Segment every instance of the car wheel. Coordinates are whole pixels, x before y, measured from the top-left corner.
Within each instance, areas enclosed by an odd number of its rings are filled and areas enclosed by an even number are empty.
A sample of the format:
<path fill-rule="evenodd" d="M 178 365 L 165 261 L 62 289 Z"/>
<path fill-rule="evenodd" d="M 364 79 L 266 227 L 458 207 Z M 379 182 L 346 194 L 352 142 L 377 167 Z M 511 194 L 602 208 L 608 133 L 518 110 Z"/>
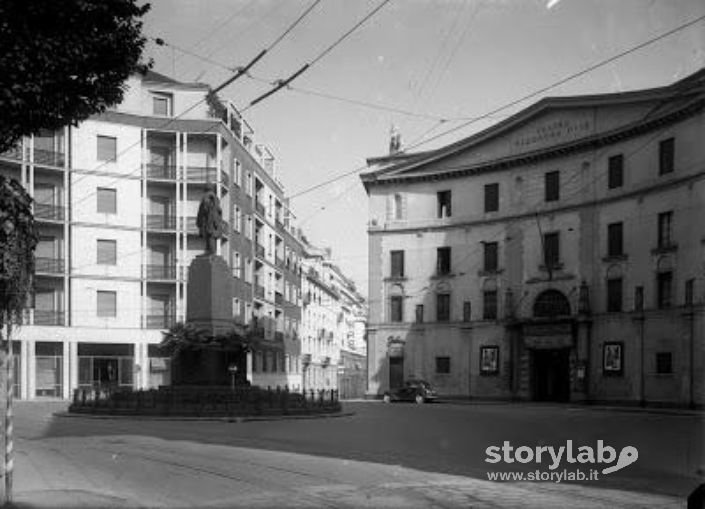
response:
<path fill-rule="evenodd" d="M 415 398 L 415 402 L 418 404 L 422 404 L 425 402 L 425 398 L 421 394 L 417 394 Z"/>
<path fill-rule="evenodd" d="M 384 394 L 383 398 L 383 402 L 387 404 L 389 404 L 391 401 L 391 396 L 388 394 Z"/>

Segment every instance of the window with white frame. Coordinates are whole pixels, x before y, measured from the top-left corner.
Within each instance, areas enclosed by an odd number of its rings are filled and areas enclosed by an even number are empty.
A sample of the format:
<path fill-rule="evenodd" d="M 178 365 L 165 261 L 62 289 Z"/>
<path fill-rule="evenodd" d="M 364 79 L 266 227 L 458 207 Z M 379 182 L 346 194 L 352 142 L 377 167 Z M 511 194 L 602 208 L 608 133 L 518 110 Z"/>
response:
<path fill-rule="evenodd" d="M 172 106 L 173 98 L 172 94 L 165 93 L 159 92 L 152 92 L 152 109 L 153 115 L 158 116 L 172 116 Z"/>

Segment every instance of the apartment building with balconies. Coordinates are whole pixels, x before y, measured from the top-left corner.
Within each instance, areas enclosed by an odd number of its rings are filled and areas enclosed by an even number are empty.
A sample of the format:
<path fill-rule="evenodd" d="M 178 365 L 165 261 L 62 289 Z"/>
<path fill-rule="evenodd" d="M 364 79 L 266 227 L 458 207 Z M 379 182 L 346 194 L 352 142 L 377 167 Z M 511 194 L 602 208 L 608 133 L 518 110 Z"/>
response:
<path fill-rule="evenodd" d="M 34 212 L 40 235 L 37 251 L 36 289 L 23 326 L 16 332 L 16 397 L 70 397 L 74 388 L 106 384 L 137 389 L 170 383 L 169 360 L 158 348 L 164 330 L 186 317 L 187 271 L 191 260 L 205 249 L 196 227 L 197 210 L 205 188 L 215 189 L 223 211 L 224 233 L 215 250 L 231 265 L 234 278 L 233 320 L 253 328 L 254 348 L 248 376 L 254 384 L 284 385 L 300 363 L 296 340 L 284 332 L 298 329 L 300 283 L 286 271 L 285 254 L 302 250 L 290 232 L 294 218 L 275 173 L 273 154 L 254 145 L 254 132 L 233 105 L 209 93 L 207 84 L 183 83 L 153 72 L 129 78 L 122 104 L 76 125 L 27 137 L 14 149 L 0 155 L 0 172 L 21 182 L 34 198 Z"/>

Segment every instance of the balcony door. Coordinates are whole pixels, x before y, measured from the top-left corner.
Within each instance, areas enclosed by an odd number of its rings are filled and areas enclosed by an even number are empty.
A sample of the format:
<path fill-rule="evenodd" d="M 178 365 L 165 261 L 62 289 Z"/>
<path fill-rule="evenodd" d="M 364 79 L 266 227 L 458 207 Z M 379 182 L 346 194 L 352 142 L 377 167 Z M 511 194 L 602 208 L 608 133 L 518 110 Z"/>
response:
<path fill-rule="evenodd" d="M 152 195 L 149 199 L 149 213 L 155 223 L 155 226 L 163 228 L 169 228 L 173 222 L 173 206 L 170 199 L 164 196 Z"/>
<path fill-rule="evenodd" d="M 169 294 L 152 293 L 152 294 L 148 295 L 148 314 L 150 323 L 147 325 L 162 328 L 168 328 L 171 324 L 169 323 L 172 312 L 171 298 Z"/>
<path fill-rule="evenodd" d="M 163 245 L 151 245 L 150 248 L 150 259 L 149 263 L 152 265 L 162 267 L 167 267 L 172 265 L 171 253 L 169 246 Z"/>

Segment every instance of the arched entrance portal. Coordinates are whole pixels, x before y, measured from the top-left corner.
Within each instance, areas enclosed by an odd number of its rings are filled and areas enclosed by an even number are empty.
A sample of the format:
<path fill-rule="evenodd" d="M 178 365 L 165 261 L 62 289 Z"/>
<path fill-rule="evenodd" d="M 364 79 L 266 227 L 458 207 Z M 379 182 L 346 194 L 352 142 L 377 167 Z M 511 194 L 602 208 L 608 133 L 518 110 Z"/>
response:
<path fill-rule="evenodd" d="M 533 308 L 533 315 L 536 323 L 542 324 L 527 331 L 534 335 L 525 337 L 525 344 L 530 350 L 532 399 L 538 401 L 556 401 L 561 402 L 568 401 L 570 397 L 570 353 L 573 342 L 572 326 L 570 322 L 571 309 L 570 303 L 563 293 L 554 289 L 550 289 L 543 292 L 536 297 Z"/>

